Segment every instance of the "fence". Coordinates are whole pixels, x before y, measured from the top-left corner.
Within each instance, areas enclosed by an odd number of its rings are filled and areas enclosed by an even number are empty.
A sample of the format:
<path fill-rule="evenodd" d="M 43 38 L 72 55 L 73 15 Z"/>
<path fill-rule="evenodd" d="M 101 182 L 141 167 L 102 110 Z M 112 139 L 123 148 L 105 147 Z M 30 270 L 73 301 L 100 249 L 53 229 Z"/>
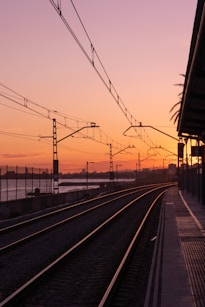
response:
<path fill-rule="evenodd" d="M 197 164 L 193 166 L 184 165 L 180 168 L 179 179 L 180 188 L 191 194 L 192 196 L 196 197 L 198 201 L 205 205 L 205 172 L 204 165 Z"/>
<path fill-rule="evenodd" d="M 49 173 L 48 169 L 21 167 L 16 166 L 16 167 L 5 166 L 0 168 L 0 201 L 6 201 L 29 197 L 40 194 L 45 194 L 52 193 L 52 172 Z"/>

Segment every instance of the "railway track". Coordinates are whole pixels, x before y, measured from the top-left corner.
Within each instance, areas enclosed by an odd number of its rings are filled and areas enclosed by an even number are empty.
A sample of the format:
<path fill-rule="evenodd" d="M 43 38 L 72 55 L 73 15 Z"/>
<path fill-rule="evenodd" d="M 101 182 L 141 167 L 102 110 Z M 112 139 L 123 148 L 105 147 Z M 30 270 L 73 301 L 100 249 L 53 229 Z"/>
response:
<path fill-rule="evenodd" d="M 149 189 L 149 185 L 144 187 L 133 188 L 117 192 L 102 196 L 97 197 L 91 200 L 83 201 L 76 204 L 70 205 L 66 205 L 62 208 L 53 210 L 47 213 L 40 213 L 36 216 L 32 217 L 33 216 L 24 217 L 21 222 L 15 222 L 11 223 L 9 220 L 9 225 L 5 225 L 0 228 L 1 241 L 0 242 L 0 254 L 14 247 L 27 242 L 40 235 L 60 226 L 65 223 L 82 215 L 86 214 L 90 211 L 95 210 L 102 206 L 109 205 L 112 201 L 121 199 L 124 197 L 135 197 L 137 194 Z"/>
<path fill-rule="evenodd" d="M 0 272 L 5 276 L 4 281 L 0 288 L 1 301 L 0 306 L 72 306 L 76 305 L 91 306 L 104 305 L 106 301 L 113 297 L 113 288 L 121 275 L 120 268 L 125 266 L 125 253 L 128 258 L 136 240 L 141 232 L 142 226 L 150 215 L 151 209 L 168 187 L 164 186 L 146 187 L 138 189 L 132 189 L 119 193 L 76 204 L 34 219 L 5 227 L 1 229 L 1 235 L 5 236 L 0 252 Z M 18 239 L 8 242 L 6 238 L 11 232 L 17 234 Z M 38 230 L 36 232 L 36 222 Z"/>

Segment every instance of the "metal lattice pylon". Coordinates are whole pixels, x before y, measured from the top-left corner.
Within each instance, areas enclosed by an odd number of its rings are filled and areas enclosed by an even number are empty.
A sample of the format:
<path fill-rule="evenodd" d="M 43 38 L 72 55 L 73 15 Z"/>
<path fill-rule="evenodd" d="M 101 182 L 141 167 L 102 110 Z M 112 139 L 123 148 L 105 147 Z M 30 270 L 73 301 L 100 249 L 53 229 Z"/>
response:
<path fill-rule="evenodd" d="M 112 148 L 112 144 L 110 144 L 110 181 L 113 181 L 114 179 L 113 163 L 113 161 Z"/>
<path fill-rule="evenodd" d="M 58 164 L 58 159 L 57 142 L 57 134 L 56 119 L 53 119 L 53 192 L 55 193 L 59 193 L 59 181 Z"/>

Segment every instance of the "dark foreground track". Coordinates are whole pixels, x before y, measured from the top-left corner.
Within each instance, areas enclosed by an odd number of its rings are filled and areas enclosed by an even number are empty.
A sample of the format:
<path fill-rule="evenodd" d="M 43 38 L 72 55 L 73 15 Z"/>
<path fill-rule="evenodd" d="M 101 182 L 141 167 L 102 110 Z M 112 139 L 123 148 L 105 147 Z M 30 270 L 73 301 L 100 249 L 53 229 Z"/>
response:
<path fill-rule="evenodd" d="M 98 201 L 98 209 L 90 211 L 57 227 L 34 239 L 16 248 L 2 254 L 0 272 L 5 278 L 4 285 L 1 285 L 1 301 L 0 306 L 97 306 L 128 306 L 127 302 L 135 302 L 136 306 L 143 304 L 146 286 L 154 241 L 150 239 L 155 238 L 160 205 L 161 194 L 167 187 L 155 188 L 139 192 L 135 195 L 117 198 L 105 206 L 100 206 Z M 152 203 L 153 207 L 143 227 L 140 226 Z M 142 235 L 139 231 L 139 226 L 143 229 Z M 133 246 L 130 245 L 133 239 Z M 125 257 L 126 253 L 129 261 Z"/>

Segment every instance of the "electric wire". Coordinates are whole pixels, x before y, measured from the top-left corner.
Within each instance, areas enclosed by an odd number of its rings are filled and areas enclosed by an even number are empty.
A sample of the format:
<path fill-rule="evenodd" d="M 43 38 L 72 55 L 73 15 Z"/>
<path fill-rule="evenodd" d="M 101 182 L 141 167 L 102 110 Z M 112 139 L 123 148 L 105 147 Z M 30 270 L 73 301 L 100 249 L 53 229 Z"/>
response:
<path fill-rule="evenodd" d="M 3 107 L 9 108 L 16 111 L 31 115 L 33 116 L 42 117 L 42 116 L 35 114 L 34 114 L 31 112 L 26 111 L 21 109 L 15 108 L 14 106 L 10 106 L 6 104 L 2 103 L 0 103 L 0 105 L 5 106 Z"/>
<path fill-rule="evenodd" d="M 5 131 L 0 131 L 0 134 L 3 135 L 10 137 L 16 138 L 23 139 L 31 141 L 40 141 L 40 137 L 39 136 L 29 135 L 17 133 Z M 45 140 L 43 142 L 48 144 L 49 142 Z"/>
<path fill-rule="evenodd" d="M 0 96 L 18 105 L 23 108 L 23 110 L 17 109 L 11 106 L 1 103 L 0 104 L 13 109 L 49 120 L 53 120 L 53 117 L 60 117 L 56 121 L 60 126 L 60 127 L 68 129 L 74 132 L 81 125 L 90 126 L 88 121 L 73 117 L 57 111 L 56 110 L 52 110 L 37 103 L 30 100 L 2 83 L 0 85 L 9 91 L 16 96 L 0 91 Z M 107 145 L 111 143 L 116 150 L 125 147 L 125 145 L 121 144 L 110 137 L 100 128 L 94 129 L 98 131 L 93 130 L 93 134 L 94 135 L 90 136 L 88 130 L 92 130 L 87 128 L 87 134 L 83 133 L 84 132 L 79 132 L 80 137 L 88 139 L 104 145 Z M 75 123 L 75 127 L 68 126 L 66 121 L 72 121 L 72 123 Z M 25 111 L 25 108 L 30 111 L 30 112 Z M 47 113 L 42 113 L 43 110 Z M 34 105 L 37 109 L 33 108 Z"/>
<path fill-rule="evenodd" d="M 91 48 L 91 55 L 90 57 L 88 53 L 83 46 L 80 41 L 75 34 L 62 12 L 61 3 L 56 4 L 54 0 L 49 0 L 52 5 L 63 22 L 82 51 L 87 59 L 93 67 L 101 81 L 110 93 L 113 98 L 127 119 L 131 126 L 137 126 L 135 125 L 140 124 L 140 121 L 136 120 L 135 118 L 130 112 L 120 97 L 109 76 L 96 51 L 88 33 L 72 0 L 70 0 L 72 5 L 81 25 L 90 44 Z M 143 129 L 144 134 L 144 138 L 141 138 L 141 136 L 135 127 L 133 127 L 134 130 L 139 138 L 140 139 L 149 147 L 154 146 L 156 146 L 152 140 L 149 136 L 144 128 Z M 105 80 L 100 72 L 95 65 L 94 56 L 95 55 L 101 67 L 107 78 L 107 80 Z"/>
<path fill-rule="evenodd" d="M 27 137 L 37 138 L 39 136 L 34 135 L 36 136 L 28 134 L 26 134 L 16 133 L 8 131 L 1 131 L 0 129 L 0 132 L 1 134 L 10 135 L 18 136 Z"/>

